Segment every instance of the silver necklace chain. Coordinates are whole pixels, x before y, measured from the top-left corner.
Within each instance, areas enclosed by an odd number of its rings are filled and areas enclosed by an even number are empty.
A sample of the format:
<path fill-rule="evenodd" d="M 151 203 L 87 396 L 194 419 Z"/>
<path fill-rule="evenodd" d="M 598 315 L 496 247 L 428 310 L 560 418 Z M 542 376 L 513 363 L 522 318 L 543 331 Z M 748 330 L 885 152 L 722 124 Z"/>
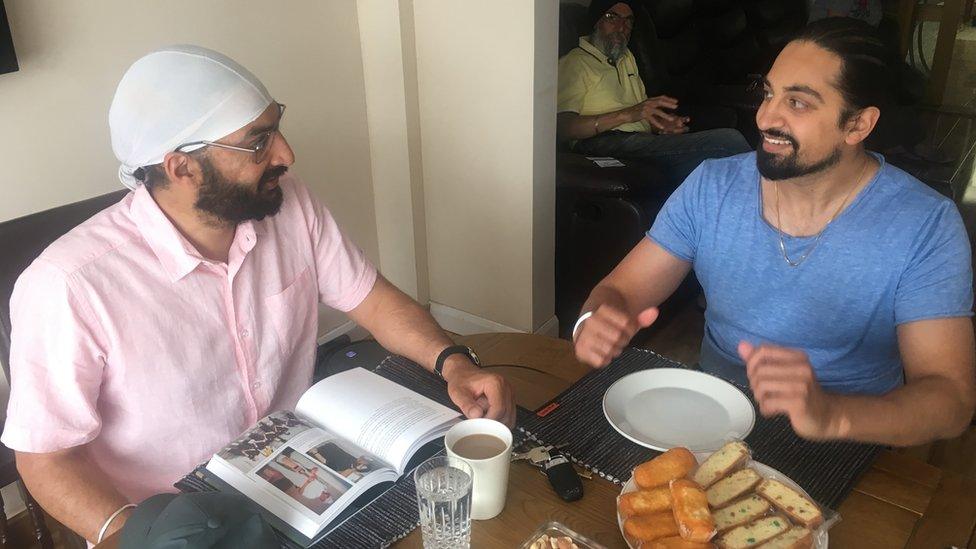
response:
<path fill-rule="evenodd" d="M 779 182 L 774 182 L 774 186 L 776 197 L 776 229 L 779 236 L 779 247 L 783 258 L 790 267 L 797 267 L 803 263 L 812 253 L 817 247 L 826 230 L 829 226 L 839 214 L 855 189 L 859 186 L 861 179 L 870 161 L 866 159 L 858 176 L 853 185 L 835 212 L 828 220 L 822 229 L 816 235 L 813 244 L 797 260 L 791 260 L 787 252 L 785 241 L 786 235 L 781 229 L 780 211 Z"/>

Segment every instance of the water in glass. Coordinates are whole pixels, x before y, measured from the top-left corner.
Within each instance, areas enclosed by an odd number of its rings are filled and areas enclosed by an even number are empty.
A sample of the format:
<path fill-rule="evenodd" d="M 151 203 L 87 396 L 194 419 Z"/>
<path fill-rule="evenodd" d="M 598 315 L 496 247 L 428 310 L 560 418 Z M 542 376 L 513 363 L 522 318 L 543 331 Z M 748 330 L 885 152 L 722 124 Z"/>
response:
<path fill-rule="evenodd" d="M 424 549 L 466 549 L 470 547 L 472 472 L 469 466 L 462 461 L 444 456 L 438 456 L 424 462 L 414 472 Z"/>

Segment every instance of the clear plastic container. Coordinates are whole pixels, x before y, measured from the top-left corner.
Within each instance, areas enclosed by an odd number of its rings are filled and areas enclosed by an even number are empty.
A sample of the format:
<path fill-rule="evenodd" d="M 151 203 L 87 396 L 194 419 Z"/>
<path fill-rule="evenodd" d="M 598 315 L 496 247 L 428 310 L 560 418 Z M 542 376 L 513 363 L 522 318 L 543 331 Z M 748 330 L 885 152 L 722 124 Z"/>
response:
<path fill-rule="evenodd" d="M 578 533 L 561 523 L 554 521 L 550 521 L 540 526 L 520 547 L 520 549 L 532 549 L 534 543 L 544 541 L 545 537 L 558 540 L 566 538 L 569 538 L 578 549 L 606 549 L 604 546 Z M 551 549 L 553 545 L 540 545 L 535 547 L 541 547 L 545 549 Z M 556 545 L 555 547 L 562 548 L 565 544 L 563 545 Z"/>

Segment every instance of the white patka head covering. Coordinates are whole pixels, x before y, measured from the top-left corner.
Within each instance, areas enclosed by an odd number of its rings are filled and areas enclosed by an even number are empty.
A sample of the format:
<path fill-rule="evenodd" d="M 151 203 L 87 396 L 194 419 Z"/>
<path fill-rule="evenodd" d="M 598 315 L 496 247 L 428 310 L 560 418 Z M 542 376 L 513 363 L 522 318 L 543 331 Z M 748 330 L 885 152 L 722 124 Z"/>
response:
<path fill-rule="evenodd" d="M 113 151 L 120 162 L 119 178 L 129 189 L 134 189 L 141 183 L 132 175 L 138 168 L 162 162 L 165 155 L 185 143 L 204 140 L 215 141 L 237 130 L 258 118 L 273 100 L 263 84 L 249 71 L 231 59 L 215 51 L 193 45 L 180 45 L 159 49 L 137 60 L 126 72 L 118 86 L 109 111 L 109 121 Z"/>

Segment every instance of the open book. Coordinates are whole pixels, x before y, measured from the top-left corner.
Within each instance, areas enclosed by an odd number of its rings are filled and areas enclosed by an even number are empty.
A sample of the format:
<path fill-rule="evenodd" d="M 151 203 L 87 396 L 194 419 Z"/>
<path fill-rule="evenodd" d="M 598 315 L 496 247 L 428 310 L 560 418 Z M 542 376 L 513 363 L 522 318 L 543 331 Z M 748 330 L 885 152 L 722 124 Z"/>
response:
<path fill-rule="evenodd" d="M 312 540 L 338 517 L 363 493 L 379 484 L 395 480 L 405 473 L 410 458 L 424 445 L 442 436 L 460 417 L 459 413 L 365 369 L 355 368 L 326 378 L 312 386 L 299 400 L 295 412 L 277 412 L 260 420 L 257 425 L 215 455 L 206 466 L 207 470 L 234 489 L 249 497 L 279 519 Z"/>

